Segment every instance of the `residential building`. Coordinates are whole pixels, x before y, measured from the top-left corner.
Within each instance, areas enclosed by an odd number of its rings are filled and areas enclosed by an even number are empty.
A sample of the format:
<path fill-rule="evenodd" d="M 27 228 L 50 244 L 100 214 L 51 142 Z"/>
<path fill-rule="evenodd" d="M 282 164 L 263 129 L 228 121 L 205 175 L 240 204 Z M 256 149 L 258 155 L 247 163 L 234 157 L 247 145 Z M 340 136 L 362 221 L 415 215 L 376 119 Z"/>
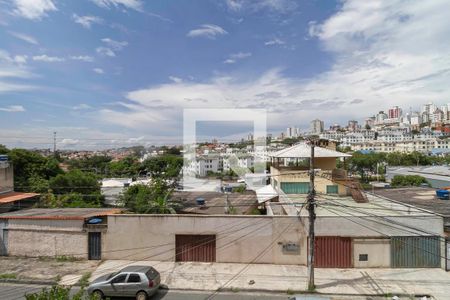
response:
<path fill-rule="evenodd" d="M 316 120 L 311 121 L 311 125 L 310 130 L 311 134 L 313 134 L 317 135 L 323 132 L 324 130 L 324 122 L 318 119 L 314 119 Z"/>
<path fill-rule="evenodd" d="M 375 120 L 375 125 L 380 125 L 384 124 L 385 119 L 389 118 L 388 117 L 387 114 L 384 113 L 384 111 L 378 111 L 380 112 L 376 115 Z"/>
<path fill-rule="evenodd" d="M 271 185 L 276 190 L 288 194 L 307 194 L 309 190 L 309 177 L 308 173 L 311 150 L 309 145 L 305 143 L 300 143 L 290 147 L 276 152 L 271 155 L 272 160 L 270 172 L 271 176 Z M 351 157 L 351 155 L 320 147 L 315 147 L 315 157 L 314 162 L 315 168 L 319 169 L 322 176 L 317 178 L 316 185 L 316 190 L 321 193 L 328 194 L 336 194 L 347 195 L 348 191 L 346 185 L 347 176 L 345 171 L 336 169 L 336 160 L 339 158 L 345 159 L 347 157 Z"/>
<path fill-rule="evenodd" d="M 400 118 L 402 115 L 402 109 L 397 106 L 394 106 L 388 110 L 388 118 L 391 119 L 400 119 Z"/>
<path fill-rule="evenodd" d="M 348 120 L 348 125 L 347 127 L 349 131 L 353 131 L 353 132 L 358 130 L 359 128 L 358 121 L 354 120 L 350 120 L 349 122 Z"/>

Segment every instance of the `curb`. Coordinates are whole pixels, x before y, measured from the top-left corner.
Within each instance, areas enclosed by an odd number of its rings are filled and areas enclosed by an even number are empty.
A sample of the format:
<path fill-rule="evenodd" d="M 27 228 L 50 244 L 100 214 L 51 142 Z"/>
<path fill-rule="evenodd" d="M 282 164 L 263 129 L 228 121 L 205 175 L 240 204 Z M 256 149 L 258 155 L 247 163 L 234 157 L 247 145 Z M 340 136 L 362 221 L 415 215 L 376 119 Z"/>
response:
<path fill-rule="evenodd" d="M 374 297 L 385 297 L 389 294 L 392 294 L 393 296 L 406 297 L 421 297 L 426 296 L 432 299 L 432 295 L 418 294 L 396 293 L 368 294 L 346 293 L 331 293 L 311 292 L 298 290 L 288 294 L 286 290 L 277 290 L 259 289 L 237 288 L 225 288 L 213 290 L 198 289 L 192 288 L 170 288 L 166 285 L 161 285 L 160 288 L 162 290 L 185 291 L 201 292 L 220 293 L 226 292 L 227 293 L 239 294 L 240 292 L 249 293 L 279 294 L 294 295 L 298 294 L 302 295 L 306 295 L 341 296 L 346 296 L 353 297 L 351 296 Z"/>
<path fill-rule="evenodd" d="M 55 285 L 59 283 L 53 280 L 41 280 L 23 279 L 0 279 L 1 284 L 2 283 L 6 283 L 25 284 L 46 285 Z"/>

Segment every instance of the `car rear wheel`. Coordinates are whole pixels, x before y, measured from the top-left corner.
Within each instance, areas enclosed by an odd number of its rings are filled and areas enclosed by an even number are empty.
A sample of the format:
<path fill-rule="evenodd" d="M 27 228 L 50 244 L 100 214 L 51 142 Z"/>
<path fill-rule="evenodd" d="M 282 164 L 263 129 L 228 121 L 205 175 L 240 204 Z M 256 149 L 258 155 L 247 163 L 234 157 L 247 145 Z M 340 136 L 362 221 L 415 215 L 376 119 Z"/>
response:
<path fill-rule="evenodd" d="M 143 291 L 141 291 L 137 293 L 136 296 L 136 300 L 147 300 L 147 293 Z"/>
<path fill-rule="evenodd" d="M 99 290 L 95 290 L 92 294 L 96 300 L 104 299 L 104 295 L 102 291 Z"/>

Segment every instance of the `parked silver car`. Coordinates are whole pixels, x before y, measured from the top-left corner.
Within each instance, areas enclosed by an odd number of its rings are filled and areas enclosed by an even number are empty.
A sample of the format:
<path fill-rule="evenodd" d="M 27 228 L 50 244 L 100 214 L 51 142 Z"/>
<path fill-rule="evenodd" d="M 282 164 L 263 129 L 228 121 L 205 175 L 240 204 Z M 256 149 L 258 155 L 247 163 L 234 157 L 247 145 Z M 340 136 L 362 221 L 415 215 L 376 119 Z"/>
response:
<path fill-rule="evenodd" d="M 160 274 L 153 267 L 147 266 L 128 266 L 120 271 L 99 277 L 92 282 L 87 289 L 88 294 L 98 295 L 96 296 L 100 299 L 106 297 L 136 297 L 137 300 L 145 300 L 157 292 L 160 284 Z"/>

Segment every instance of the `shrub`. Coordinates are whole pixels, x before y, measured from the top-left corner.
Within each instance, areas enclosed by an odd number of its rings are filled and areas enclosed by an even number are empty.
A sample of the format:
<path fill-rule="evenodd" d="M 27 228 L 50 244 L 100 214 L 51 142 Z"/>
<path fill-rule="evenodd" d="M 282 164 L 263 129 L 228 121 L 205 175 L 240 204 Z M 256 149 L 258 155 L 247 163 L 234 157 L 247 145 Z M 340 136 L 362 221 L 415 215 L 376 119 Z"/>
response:
<path fill-rule="evenodd" d="M 424 177 L 416 175 L 395 175 L 391 181 L 391 185 L 394 187 L 409 186 L 419 186 L 423 184 L 429 184 L 427 180 Z"/>

